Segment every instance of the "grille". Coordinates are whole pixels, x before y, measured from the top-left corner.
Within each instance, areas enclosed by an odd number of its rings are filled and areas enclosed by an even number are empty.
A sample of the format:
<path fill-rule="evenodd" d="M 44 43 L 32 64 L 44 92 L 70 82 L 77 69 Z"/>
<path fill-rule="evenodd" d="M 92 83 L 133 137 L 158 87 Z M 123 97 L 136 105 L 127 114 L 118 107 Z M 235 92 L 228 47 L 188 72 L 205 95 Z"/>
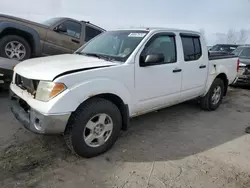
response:
<path fill-rule="evenodd" d="M 26 90 L 26 91 L 34 96 L 35 96 L 36 92 L 39 82 L 39 80 L 36 80 L 28 79 L 24 77 L 19 75 L 20 74 L 16 74 L 15 79 L 15 84 L 19 87 L 24 90 Z"/>
<path fill-rule="evenodd" d="M 19 106 L 27 113 L 29 113 L 30 109 L 30 107 L 27 102 L 22 99 L 16 95 L 12 92 L 11 93 L 11 98 L 10 96 L 11 101 Z"/>

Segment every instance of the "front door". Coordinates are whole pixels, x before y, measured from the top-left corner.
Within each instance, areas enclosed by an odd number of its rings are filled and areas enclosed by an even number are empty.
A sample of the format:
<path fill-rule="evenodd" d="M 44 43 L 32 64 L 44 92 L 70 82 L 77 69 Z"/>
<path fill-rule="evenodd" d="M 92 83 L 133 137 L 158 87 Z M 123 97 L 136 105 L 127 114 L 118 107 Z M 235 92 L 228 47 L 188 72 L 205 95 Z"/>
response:
<path fill-rule="evenodd" d="M 183 100 L 190 99 L 194 97 L 199 96 L 204 89 L 208 75 L 208 57 L 206 56 L 208 53 L 202 49 L 201 41 L 199 36 L 186 34 L 181 34 L 181 39 L 183 48 L 183 52 L 184 58 L 182 58 L 183 79 L 182 84 L 181 92 L 181 97 Z"/>
<path fill-rule="evenodd" d="M 135 83 L 137 103 L 138 105 L 136 108 L 138 113 L 141 113 L 143 111 L 150 111 L 154 109 L 173 104 L 178 102 L 180 95 L 182 73 L 180 65 L 177 56 L 176 39 L 174 34 L 168 33 L 157 33 L 147 42 L 144 48 L 141 53 L 136 57 L 135 72 Z M 140 60 L 145 58 L 151 54 L 164 54 L 164 61 L 153 65 L 144 66 L 140 66 Z"/>
<path fill-rule="evenodd" d="M 44 55 L 52 55 L 68 53 L 72 53 L 76 50 L 82 45 L 81 39 L 82 29 L 82 25 L 79 23 L 71 20 L 67 20 L 62 23 L 59 25 L 63 25 L 63 27 L 68 31 L 64 32 L 61 32 L 53 30 L 48 30 L 46 40 L 44 44 L 43 51 Z"/>

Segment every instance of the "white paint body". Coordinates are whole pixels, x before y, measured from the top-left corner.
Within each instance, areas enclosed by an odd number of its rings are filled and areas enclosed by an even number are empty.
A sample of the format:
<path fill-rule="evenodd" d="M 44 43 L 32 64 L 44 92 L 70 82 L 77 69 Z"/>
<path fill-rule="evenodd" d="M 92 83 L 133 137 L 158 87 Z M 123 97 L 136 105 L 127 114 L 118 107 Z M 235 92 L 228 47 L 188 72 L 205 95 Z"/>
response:
<path fill-rule="evenodd" d="M 197 61 L 185 62 L 181 40 L 179 34 L 182 30 L 153 29 L 149 32 L 130 56 L 125 63 L 116 63 L 98 59 L 98 58 L 74 54 L 61 55 L 32 59 L 19 63 L 15 68 L 15 72 L 22 76 L 30 79 L 47 80 L 63 83 L 67 86 L 67 90 L 47 102 L 38 101 L 25 91 L 20 88 L 13 82 L 10 87 L 12 91 L 27 102 L 32 108 L 44 114 L 58 114 L 69 113 L 75 111 L 79 105 L 91 97 L 100 94 L 105 94 L 107 93 L 116 95 L 122 99 L 124 103 L 128 105 L 130 118 L 132 117 L 189 100 L 206 94 L 215 78 L 221 73 L 225 73 L 230 85 L 237 76 L 237 59 L 233 58 L 221 59 L 209 61 L 206 45 L 201 35 L 202 57 Z M 145 45 L 148 40 L 157 33 L 172 32 L 176 34 L 177 61 L 176 63 L 145 67 L 139 67 L 139 56 Z M 113 65 L 109 67 L 81 71 L 54 78 L 60 74 L 69 71 L 80 69 L 103 66 Z M 183 69 L 181 73 L 172 73 L 175 68 Z M 200 69 L 199 65 L 206 65 L 206 69 Z M 188 31 L 183 32 L 187 32 L 200 35 L 199 33 Z"/>

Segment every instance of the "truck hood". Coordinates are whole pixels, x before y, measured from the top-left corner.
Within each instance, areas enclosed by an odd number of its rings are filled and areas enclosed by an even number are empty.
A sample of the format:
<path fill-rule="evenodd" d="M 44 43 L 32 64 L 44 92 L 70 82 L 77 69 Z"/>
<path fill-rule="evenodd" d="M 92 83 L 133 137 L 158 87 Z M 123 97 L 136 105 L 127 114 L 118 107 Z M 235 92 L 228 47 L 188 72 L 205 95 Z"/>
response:
<path fill-rule="evenodd" d="M 23 18 L 19 18 L 14 16 L 2 14 L 0 14 L 0 21 L 4 21 L 5 19 L 17 21 L 22 22 L 29 24 L 35 25 L 41 27 L 45 28 L 49 28 L 49 27 L 40 23 L 39 23 L 29 20 Z"/>
<path fill-rule="evenodd" d="M 92 69 L 101 68 L 109 66 L 113 66 L 119 64 L 119 63 L 112 62 L 101 59 L 96 58 L 94 57 L 90 57 L 82 55 L 74 54 L 66 54 L 62 55 L 58 55 L 38 58 L 34 58 L 32 59 L 26 60 L 16 65 L 15 69 L 14 69 L 16 73 L 21 75 L 22 76 L 30 79 L 41 80 L 47 80 L 51 81 L 60 75 L 64 74 L 68 74 L 74 72 L 87 70 Z"/>

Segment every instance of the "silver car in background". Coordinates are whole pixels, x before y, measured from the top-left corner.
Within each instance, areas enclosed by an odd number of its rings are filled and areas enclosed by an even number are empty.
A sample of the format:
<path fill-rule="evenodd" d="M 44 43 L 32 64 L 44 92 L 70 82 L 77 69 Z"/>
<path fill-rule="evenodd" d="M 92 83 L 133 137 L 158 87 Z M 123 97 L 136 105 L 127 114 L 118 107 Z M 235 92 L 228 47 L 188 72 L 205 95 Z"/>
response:
<path fill-rule="evenodd" d="M 239 58 L 239 70 L 237 78 L 237 80 L 236 84 L 245 84 L 250 85 L 250 46 L 241 46 L 232 52 L 233 54 L 238 56 Z"/>

